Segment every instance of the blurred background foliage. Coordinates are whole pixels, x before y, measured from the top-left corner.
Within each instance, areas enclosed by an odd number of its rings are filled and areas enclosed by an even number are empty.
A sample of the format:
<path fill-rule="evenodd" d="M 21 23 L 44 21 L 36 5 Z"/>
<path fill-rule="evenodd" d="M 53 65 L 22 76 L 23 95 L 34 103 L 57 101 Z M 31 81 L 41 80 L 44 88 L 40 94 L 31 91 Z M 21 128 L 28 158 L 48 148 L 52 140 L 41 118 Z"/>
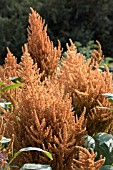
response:
<path fill-rule="evenodd" d="M 88 42 L 92 42 L 92 40 L 96 41 L 96 40 L 100 41 L 105 56 L 113 58 L 113 0 L 78 0 L 69 0 L 71 1 L 65 0 L 32 0 L 34 1 L 28 0 L 1 0 L 0 7 L 0 64 L 4 64 L 3 63 L 6 56 L 6 47 L 9 47 L 11 51 L 17 58 L 19 63 L 22 54 L 21 49 L 24 43 L 27 42 L 27 31 L 26 29 L 28 25 L 28 16 L 30 12 L 30 6 L 32 7 L 45 19 L 48 26 L 48 34 L 56 46 L 57 44 L 57 40 L 60 39 L 63 49 L 66 50 L 66 43 L 68 43 L 70 38 L 75 42 L 80 42 L 81 46 L 79 46 L 79 50 L 86 54 L 86 55 L 90 54 L 89 51 L 91 52 L 92 49 L 92 43 L 88 44 Z M 86 47 L 91 45 L 88 49 L 88 53 Z M 80 49 L 81 47 L 85 47 L 84 49 Z"/>

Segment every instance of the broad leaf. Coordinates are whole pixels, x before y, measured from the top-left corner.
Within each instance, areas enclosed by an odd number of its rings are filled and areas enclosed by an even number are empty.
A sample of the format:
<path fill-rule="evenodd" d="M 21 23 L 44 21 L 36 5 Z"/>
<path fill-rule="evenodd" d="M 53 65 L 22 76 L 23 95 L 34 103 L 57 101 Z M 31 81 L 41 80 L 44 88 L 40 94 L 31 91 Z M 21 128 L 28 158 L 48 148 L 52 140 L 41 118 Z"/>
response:
<path fill-rule="evenodd" d="M 89 136 L 85 135 L 84 134 L 83 138 L 86 138 L 84 145 L 84 147 L 88 149 L 89 150 L 91 148 L 93 148 L 94 150 L 95 146 L 95 141 L 92 137 L 88 135 Z"/>
<path fill-rule="evenodd" d="M 48 152 L 36 147 L 26 147 L 28 148 L 23 148 L 19 150 L 19 151 L 14 154 L 14 158 L 13 159 L 17 157 L 21 152 L 30 151 L 39 151 L 45 153 L 45 155 L 47 155 L 52 161 L 53 159 L 51 153 Z"/>
<path fill-rule="evenodd" d="M 96 140 L 100 140 L 100 137 L 105 134 L 107 133 L 98 133 L 92 137 Z"/>
<path fill-rule="evenodd" d="M 23 85 L 21 84 L 14 83 L 16 84 L 12 84 L 7 86 L 3 88 L 2 87 L 2 91 L 4 91 L 17 88 L 19 87 L 23 87 Z"/>
<path fill-rule="evenodd" d="M 109 102 L 113 103 L 113 98 L 111 98 L 110 97 Z"/>
<path fill-rule="evenodd" d="M 109 149 L 106 144 L 99 145 L 97 144 L 95 148 L 95 152 L 97 152 L 97 155 L 96 159 L 99 160 L 101 154 L 104 159 L 105 157 L 105 163 L 103 164 L 108 165 L 112 165 L 113 161 L 113 152 L 109 152 Z"/>
<path fill-rule="evenodd" d="M 113 148 L 113 139 L 108 140 L 110 141 L 105 142 L 105 143 L 108 147 L 109 148 L 109 152 L 112 152 Z"/>
<path fill-rule="evenodd" d="M 1 138 L 0 143 L 5 144 L 3 143 L 7 143 L 11 141 L 11 139 L 9 138 L 2 137 L 2 140 Z"/>
<path fill-rule="evenodd" d="M 26 163 L 28 164 L 24 164 L 20 170 L 26 170 L 26 169 L 30 170 L 34 169 L 35 170 L 52 170 L 52 168 L 48 165 L 36 164 L 32 164 Z"/>
<path fill-rule="evenodd" d="M 10 80 L 15 83 L 18 81 L 21 82 L 21 78 L 19 77 L 10 77 Z"/>
<path fill-rule="evenodd" d="M 95 152 L 97 152 L 97 155 L 96 160 L 98 160 L 100 156 L 101 155 L 102 155 L 104 159 L 105 156 L 105 165 L 112 165 L 113 161 L 113 141 L 112 137 L 113 139 L 112 135 L 105 133 L 99 133 L 94 136 L 96 146 L 95 144 Z"/>
<path fill-rule="evenodd" d="M 2 106 L 4 108 L 8 108 L 9 105 L 11 105 L 11 102 L 0 102 L 0 106 Z"/>
<path fill-rule="evenodd" d="M 111 93 L 106 93 L 102 95 L 108 98 L 109 102 L 113 103 L 113 94 Z"/>
<path fill-rule="evenodd" d="M 99 133 L 95 135 L 94 138 L 96 140 L 98 140 L 99 145 L 105 144 L 108 148 L 109 152 L 112 152 L 113 146 L 113 136 L 111 134 L 103 133 Z"/>
<path fill-rule="evenodd" d="M 0 82 L 0 86 L 3 86 L 4 84 L 4 82 Z"/>
<path fill-rule="evenodd" d="M 101 94 L 104 96 L 108 98 L 113 98 L 113 94 L 111 93 L 104 93 L 106 94 Z"/>
<path fill-rule="evenodd" d="M 100 144 L 99 142 L 100 145 L 111 140 L 112 140 L 113 143 L 113 136 L 111 134 L 103 133 L 100 137 Z"/>
<path fill-rule="evenodd" d="M 105 165 L 101 167 L 100 170 L 113 170 L 113 166 L 109 165 Z"/>
<path fill-rule="evenodd" d="M 11 106 L 11 102 L 0 102 L 0 106 L 7 110 L 9 110 L 7 109 Z M 2 112 L 2 110 L 0 110 L 0 115 Z"/>

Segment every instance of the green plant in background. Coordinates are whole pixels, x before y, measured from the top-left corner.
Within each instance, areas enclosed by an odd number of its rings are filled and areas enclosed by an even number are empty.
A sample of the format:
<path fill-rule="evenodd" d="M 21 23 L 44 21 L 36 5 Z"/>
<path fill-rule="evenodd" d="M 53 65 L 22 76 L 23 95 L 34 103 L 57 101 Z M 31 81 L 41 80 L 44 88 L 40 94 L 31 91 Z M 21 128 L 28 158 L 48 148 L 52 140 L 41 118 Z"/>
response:
<path fill-rule="evenodd" d="M 74 43 L 77 48 L 78 52 L 82 54 L 87 58 L 85 59 L 88 59 L 92 56 L 93 52 L 94 49 L 98 49 L 98 45 L 96 44 L 95 44 L 94 40 L 89 41 L 86 45 L 87 46 L 83 46 L 80 42 L 76 41 Z"/>
<path fill-rule="evenodd" d="M 86 58 L 86 60 L 90 58 L 91 58 L 91 57 L 93 53 L 94 48 L 95 50 L 98 49 L 98 45 L 93 41 L 95 40 L 92 40 L 90 41 L 85 45 L 87 46 L 83 46 L 79 41 L 75 41 L 74 43 L 77 48 L 78 53 L 79 53 L 85 56 Z M 62 56 L 65 58 L 67 58 L 66 52 L 63 52 Z M 60 64 L 62 67 L 62 57 L 60 60 Z"/>
<path fill-rule="evenodd" d="M 93 40 L 89 41 L 86 45 L 87 46 L 83 46 L 80 42 L 76 41 L 75 41 L 74 45 L 75 44 L 79 53 L 83 54 L 86 58 L 87 59 L 88 59 L 92 56 L 93 52 L 93 50 L 98 49 L 98 45 L 93 41 L 95 40 Z M 113 58 L 109 57 L 105 57 L 104 60 L 101 61 L 100 65 L 100 69 L 105 71 L 105 69 L 104 65 L 106 64 L 108 66 L 109 70 L 113 72 Z M 64 56 L 65 58 L 65 55 Z"/>
<path fill-rule="evenodd" d="M 103 69 L 104 68 L 104 64 L 106 64 L 108 66 L 109 70 L 109 71 L 113 72 L 113 58 L 109 57 L 105 57 L 105 58 L 100 64 L 100 68 Z"/>

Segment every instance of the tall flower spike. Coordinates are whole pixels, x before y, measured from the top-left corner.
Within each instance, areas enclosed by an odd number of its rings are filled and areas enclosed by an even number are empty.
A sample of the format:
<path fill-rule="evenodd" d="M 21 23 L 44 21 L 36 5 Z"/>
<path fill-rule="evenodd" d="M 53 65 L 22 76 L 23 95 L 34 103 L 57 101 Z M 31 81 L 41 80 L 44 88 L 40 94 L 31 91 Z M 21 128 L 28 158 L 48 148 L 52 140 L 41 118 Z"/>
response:
<path fill-rule="evenodd" d="M 3 72 L 4 74 L 4 70 L 3 66 L 0 66 L 0 80 L 3 79 L 4 75 Z"/>
<path fill-rule="evenodd" d="M 5 59 L 5 63 L 3 67 L 4 69 L 3 74 L 3 76 L 4 82 L 6 78 L 13 77 L 17 77 L 17 71 L 18 67 L 17 60 L 10 51 L 8 47 L 7 49 L 8 53 L 7 52 L 7 57 Z"/>
<path fill-rule="evenodd" d="M 91 149 L 91 153 L 85 148 L 84 148 L 80 146 L 76 146 L 76 149 L 79 150 L 79 158 L 78 160 L 74 159 L 73 168 L 75 168 L 77 170 L 99 170 L 100 168 L 104 163 L 105 159 L 104 158 L 103 160 L 101 155 L 99 160 L 95 162 L 94 160 L 95 160 L 96 155 L 91 147 L 90 151 Z"/>
<path fill-rule="evenodd" d="M 40 72 L 46 71 L 45 72 L 44 77 L 48 76 L 53 74 L 57 68 L 61 54 L 62 50 L 61 49 L 60 41 L 58 41 L 58 49 L 55 47 L 54 46 L 52 40 L 51 42 L 49 36 L 47 36 L 47 26 L 43 26 L 45 25 L 45 21 L 43 21 L 39 14 L 31 8 L 30 8 L 32 12 L 29 16 L 29 24 L 30 24 L 28 28 L 28 50 L 35 63 L 37 63 L 38 67 L 39 69 L 40 67 Z"/>
<path fill-rule="evenodd" d="M 74 131 L 76 131 L 75 135 L 76 137 L 75 136 L 76 140 L 76 144 L 81 145 L 83 145 L 84 140 L 82 140 L 83 135 L 86 133 L 86 127 L 87 119 L 85 119 L 86 109 L 85 107 L 84 110 L 78 120 L 78 116 L 76 114 L 76 119 L 75 128 L 76 130 Z"/>
<path fill-rule="evenodd" d="M 11 84 L 12 83 L 9 78 L 14 77 L 18 77 L 17 71 L 18 69 L 17 59 L 13 55 L 10 51 L 8 47 L 7 50 L 7 57 L 5 59 L 5 63 L 0 69 L 0 73 L 1 73 L 0 77 L 3 82 L 7 85 Z M 10 89 L 12 90 L 5 91 L 5 93 L 2 93 L 1 98 L 5 99 L 5 100 L 10 102 L 11 100 L 13 101 L 12 97 L 15 92 L 14 89 Z"/>
<path fill-rule="evenodd" d="M 41 81 L 40 80 L 40 76 L 41 78 L 42 74 L 39 75 L 39 69 L 37 69 L 37 64 L 35 63 L 34 65 L 33 59 L 31 57 L 29 51 L 28 53 L 28 48 L 26 43 L 22 49 L 23 53 L 23 55 L 21 61 L 21 63 L 20 61 L 18 68 L 19 66 L 18 72 L 19 78 L 20 76 L 22 80 L 25 84 L 30 83 L 32 83 L 36 81 L 37 80 Z"/>
<path fill-rule="evenodd" d="M 101 62 L 104 58 L 104 57 L 102 53 L 101 44 L 100 45 L 99 41 L 96 41 L 98 46 L 98 50 L 94 50 L 91 58 L 91 64 L 92 62 L 96 63 L 96 61 L 99 65 Z"/>

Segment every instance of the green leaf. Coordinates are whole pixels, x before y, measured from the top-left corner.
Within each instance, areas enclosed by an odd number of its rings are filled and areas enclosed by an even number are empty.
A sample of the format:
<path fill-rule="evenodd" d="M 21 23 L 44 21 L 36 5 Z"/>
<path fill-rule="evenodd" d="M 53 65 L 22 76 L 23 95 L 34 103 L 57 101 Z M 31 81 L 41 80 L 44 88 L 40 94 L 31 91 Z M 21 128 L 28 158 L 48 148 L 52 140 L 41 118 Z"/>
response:
<path fill-rule="evenodd" d="M 11 105 L 11 102 L 0 102 L 0 106 L 3 106 L 1 107 L 6 108 L 10 105 Z"/>
<path fill-rule="evenodd" d="M 0 82 L 0 86 L 3 86 L 4 84 L 4 82 Z"/>
<path fill-rule="evenodd" d="M 82 45 L 79 41 L 75 41 L 74 43 L 76 47 L 81 47 Z"/>
<path fill-rule="evenodd" d="M 10 80 L 15 83 L 18 81 L 21 82 L 21 78 L 19 77 L 10 77 Z"/>
<path fill-rule="evenodd" d="M 110 98 L 109 101 L 111 103 L 113 103 L 113 98 Z"/>
<path fill-rule="evenodd" d="M 112 61 L 113 61 L 113 58 L 109 57 L 106 57 L 105 59 L 106 63 L 108 63 Z"/>
<path fill-rule="evenodd" d="M 110 140 L 111 138 L 113 141 L 113 136 L 111 134 L 103 133 L 100 137 L 100 145 Z"/>
<path fill-rule="evenodd" d="M 106 144 L 109 149 L 110 146 L 110 151 L 112 151 L 113 140 L 113 136 L 111 134 L 103 133 L 99 133 L 95 135 L 94 138 L 94 139 L 99 141 L 99 145 Z"/>
<path fill-rule="evenodd" d="M 95 141 L 92 137 L 88 135 L 89 136 L 85 135 L 84 134 L 83 138 L 86 138 L 84 145 L 84 147 L 88 149 L 89 151 L 91 147 L 92 148 L 94 149 L 95 147 Z"/>
<path fill-rule="evenodd" d="M 109 134 L 105 133 L 99 133 L 94 136 L 94 137 L 96 145 L 95 146 L 95 152 L 97 152 L 97 156 L 96 159 L 98 160 L 100 156 L 101 155 L 106 158 L 105 160 L 105 164 L 108 165 L 112 165 L 113 161 L 113 136 Z"/>
<path fill-rule="evenodd" d="M 112 152 L 113 150 L 113 139 L 108 140 L 110 141 L 105 142 L 105 143 L 107 146 L 109 150 L 109 152 Z"/>
<path fill-rule="evenodd" d="M 3 143 L 7 143 L 11 141 L 11 139 L 3 137 L 2 138 L 0 141 L 0 143 L 5 144 Z"/>
<path fill-rule="evenodd" d="M 5 108 L 5 102 L 0 102 L 0 106 L 4 108 Z"/>
<path fill-rule="evenodd" d="M 100 138 L 103 134 L 107 134 L 105 133 L 98 133 L 92 137 L 96 140 L 100 140 Z"/>
<path fill-rule="evenodd" d="M 26 169 L 30 170 L 34 169 L 35 170 L 52 170 L 52 168 L 48 165 L 36 164 L 32 164 L 26 163 L 28 164 L 24 164 L 21 168 L 20 170 L 28 170 Z"/>
<path fill-rule="evenodd" d="M 26 147 L 28 148 L 23 148 L 19 150 L 19 151 L 14 154 L 14 158 L 12 159 L 15 159 L 21 152 L 30 151 L 39 151 L 45 153 L 45 155 L 47 155 L 52 161 L 53 159 L 51 153 L 48 152 L 36 147 Z M 11 162 L 12 162 L 12 161 L 11 160 Z"/>
<path fill-rule="evenodd" d="M 111 98 L 113 98 L 113 94 L 111 93 L 104 93 L 106 94 L 101 94 L 104 96 L 110 99 Z"/>
<path fill-rule="evenodd" d="M 0 102 L 0 106 L 7 110 L 9 110 L 7 109 L 11 107 L 11 102 Z M 2 112 L 2 110 L 0 110 L 0 115 Z"/>
<path fill-rule="evenodd" d="M 2 87 L 2 91 L 13 89 L 20 87 L 24 87 L 22 86 L 24 85 L 20 84 L 14 83 L 16 84 L 12 84 L 7 86 L 3 88 Z"/>
<path fill-rule="evenodd" d="M 109 149 L 106 144 L 98 145 L 97 143 L 97 146 L 95 148 L 95 152 L 97 152 L 97 156 L 96 159 L 99 160 L 101 154 L 104 159 L 105 157 L 105 163 L 103 164 L 108 165 L 112 165 L 113 161 L 113 152 L 109 152 Z"/>
<path fill-rule="evenodd" d="M 103 133 L 105 134 L 101 135 L 99 145 L 106 144 L 109 150 L 109 152 L 112 152 L 113 146 L 113 136 L 111 134 Z"/>
<path fill-rule="evenodd" d="M 105 165 L 101 167 L 100 170 L 113 170 L 113 166 L 109 165 Z"/>

